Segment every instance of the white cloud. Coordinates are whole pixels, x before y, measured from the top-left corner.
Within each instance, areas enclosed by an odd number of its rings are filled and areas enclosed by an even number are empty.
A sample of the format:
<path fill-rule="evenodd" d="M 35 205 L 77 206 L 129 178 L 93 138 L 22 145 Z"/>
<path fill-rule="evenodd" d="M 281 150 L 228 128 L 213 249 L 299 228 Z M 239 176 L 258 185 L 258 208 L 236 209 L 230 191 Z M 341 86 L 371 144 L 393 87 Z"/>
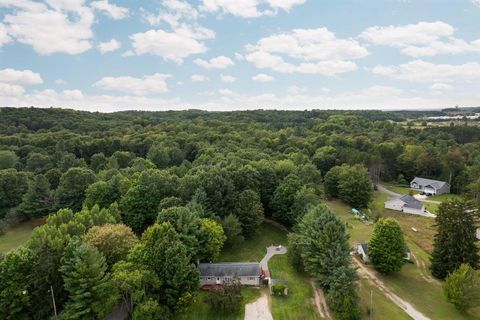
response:
<path fill-rule="evenodd" d="M 39 73 L 35 73 L 30 70 L 16 70 L 9 68 L 0 70 L 0 83 L 12 84 L 17 85 L 23 85 L 21 86 L 39 84 L 44 83 Z"/>
<path fill-rule="evenodd" d="M 292 73 L 296 72 L 332 76 L 342 73 L 352 71 L 357 69 L 357 65 L 352 60 L 360 59 L 368 55 L 368 51 L 355 40 L 351 39 L 337 39 L 334 34 L 325 28 L 319 28 L 317 29 L 295 29 L 288 33 L 274 35 L 260 39 L 256 45 L 247 45 L 247 51 L 251 52 L 245 55 L 246 60 L 255 64 L 257 68 L 263 69 L 267 68 L 282 73 Z M 284 61 L 284 57 L 294 60 L 301 61 L 296 64 Z"/>
<path fill-rule="evenodd" d="M 275 80 L 273 79 L 275 78 L 271 76 L 263 73 L 259 73 L 251 78 L 253 81 L 262 82 L 267 82 Z"/>
<path fill-rule="evenodd" d="M 191 76 L 191 81 L 196 82 L 201 82 L 209 80 L 207 79 L 209 78 L 203 75 L 195 74 Z"/>
<path fill-rule="evenodd" d="M 156 73 L 152 75 L 147 75 L 142 78 L 137 78 L 128 76 L 116 77 L 105 77 L 95 83 L 94 86 L 105 90 L 115 91 L 129 93 L 137 95 L 144 95 L 150 93 L 164 93 L 168 91 L 166 80 L 168 78 L 172 75 Z"/>
<path fill-rule="evenodd" d="M 232 95 L 235 93 L 232 90 L 228 89 L 220 89 L 219 92 L 221 95 Z"/>
<path fill-rule="evenodd" d="M 13 85 L 5 83 L 0 83 L 0 97 L 4 96 L 5 97 L 15 97 L 23 95 L 25 91 L 23 87 L 18 85 Z"/>
<path fill-rule="evenodd" d="M 223 75 L 223 74 L 220 76 L 222 81 L 227 83 L 231 83 L 236 81 L 236 78 L 232 76 L 228 75 Z"/>
<path fill-rule="evenodd" d="M 67 83 L 65 80 L 61 79 L 56 79 L 55 82 L 55 84 L 60 85 L 66 85 Z"/>
<path fill-rule="evenodd" d="M 435 83 L 429 87 L 431 90 L 435 91 L 439 91 L 439 92 L 452 90 L 453 88 L 452 86 L 444 83 Z"/>
<path fill-rule="evenodd" d="M 228 0 L 202 0 L 201 10 L 209 12 L 219 12 L 223 14 L 230 14 L 241 17 L 248 18 L 254 18 L 268 15 L 269 16 L 276 15 L 279 8 L 285 11 L 289 11 L 293 6 L 303 4 L 306 0 Z"/>
<path fill-rule="evenodd" d="M 287 92 L 290 94 L 301 94 L 306 92 L 307 90 L 306 88 L 297 86 L 291 86 L 287 88 Z"/>
<path fill-rule="evenodd" d="M 288 11 L 294 6 L 303 4 L 307 0 L 267 0 L 268 3 L 271 7 L 276 8 L 280 8 L 286 11 Z"/>
<path fill-rule="evenodd" d="M 133 53 L 137 55 L 150 54 L 160 56 L 166 60 L 170 60 L 181 64 L 185 58 L 191 55 L 203 53 L 207 51 L 207 47 L 202 43 L 193 38 L 178 33 L 170 32 L 166 32 L 162 30 L 150 30 L 144 33 L 136 33 L 129 37 L 133 40 L 132 46 L 134 47 Z"/>
<path fill-rule="evenodd" d="M 143 33 L 137 33 L 130 36 L 133 41 L 132 45 L 134 50 L 129 52 L 130 55 L 153 54 L 178 63 L 182 63 L 185 58 L 191 55 L 205 53 L 208 49 L 202 40 L 212 39 L 215 38 L 215 32 L 200 25 L 197 21 L 199 15 L 197 10 L 186 1 L 172 0 L 165 0 L 162 2 L 163 10 L 156 14 L 151 13 L 142 9 L 142 16 L 145 21 L 153 26 L 158 26 L 165 25 L 162 29 L 154 30 L 153 29 Z"/>
<path fill-rule="evenodd" d="M 234 65 L 234 62 L 229 58 L 225 56 L 219 56 L 215 57 L 210 59 L 211 60 L 196 59 L 195 58 L 194 63 L 204 68 L 209 69 L 224 69 L 226 68 Z"/>
<path fill-rule="evenodd" d="M 471 52 L 480 52 L 480 39 L 469 43 L 464 40 L 453 37 L 455 29 L 450 25 L 440 21 L 434 22 L 420 22 L 416 24 L 410 24 L 402 26 L 388 26 L 384 27 L 378 26 L 369 27 L 362 32 L 360 36 L 370 42 L 377 45 L 384 45 L 397 48 L 401 48 L 402 53 L 413 57 L 432 56 L 443 54 L 457 54 Z"/>
<path fill-rule="evenodd" d="M 372 73 L 388 76 L 395 79 L 405 80 L 422 83 L 448 82 L 478 80 L 480 80 L 480 63 L 476 62 L 470 62 L 458 65 L 444 64 L 435 64 L 423 61 L 424 60 L 415 60 L 407 63 L 396 66 L 387 66 L 379 65 L 371 69 Z"/>
<path fill-rule="evenodd" d="M 12 39 L 8 36 L 6 27 L 1 23 L 0 24 L 0 47 L 7 43 L 9 43 L 11 40 Z"/>
<path fill-rule="evenodd" d="M 472 3 L 477 6 L 480 7 L 480 0 L 472 0 Z"/>
<path fill-rule="evenodd" d="M 106 42 L 99 43 L 97 47 L 102 54 L 115 51 L 121 47 L 121 43 L 115 39 L 111 39 L 110 41 Z"/>
<path fill-rule="evenodd" d="M 101 12 L 102 12 L 111 18 L 115 20 L 120 20 L 128 17 L 129 16 L 129 12 L 128 8 L 121 7 L 114 4 L 110 4 L 108 0 L 102 0 L 100 1 L 94 1 L 90 3 L 90 6 L 95 9 Z"/>
<path fill-rule="evenodd" d="M 86 7 L 82 1 L 72 1 L 50 0 L 46 3 L 40 3 L 27 0 L 18 1 L 10 0 L 4 0 L 0 2 L 0 7 L 6 7 L 5 11 L 12 9 L 11 13 L 5 13 L 4 20 L 5 27 L 10 37 L 21 43 L 32 46 L 37 53 L 44 55 L 49 55 L 58 52 L 70 54 L 79 54 L 89 50 L 92 46 L 90 41 L 94 35 L 91 29 L 94 20 L 94 16 L 90 8 Z"/>

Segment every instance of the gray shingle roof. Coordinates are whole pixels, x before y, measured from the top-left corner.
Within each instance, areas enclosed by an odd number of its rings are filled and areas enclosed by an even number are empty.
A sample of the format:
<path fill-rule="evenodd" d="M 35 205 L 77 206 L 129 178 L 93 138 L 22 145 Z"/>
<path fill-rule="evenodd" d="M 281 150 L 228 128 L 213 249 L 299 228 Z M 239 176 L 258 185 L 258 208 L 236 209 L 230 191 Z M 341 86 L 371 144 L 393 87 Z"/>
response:
<path fill-rule="evenodd" d="M 400 195 L 402 196 L 398 196 L 387 201 L 387 202 L 399 199 L 400 200 L 404 202 L 405 204 L 404 206 L 409 208 L 416 209 L 422 209 L 423 205 L 424 204 L 420 201 L 409 195 Z"/>
<path fill-rule="evenodd" d="M 414 182 L 425 187 L 426 186 L 431 186 L 436 189 L 440 189 L 441 188 L 445 185 L 447 184 L 447 182 L 429 179 L 417 177 L 415 177 L 411 182 L 410 184 L 414 183 Z"/>
<path fill-rule="evenodd" d="M 261 276 L 261 268 L 259 263 L 200 263 L 198 266 L 199 271 L 201 276 L 216 276 L 220 277 L 227 276 Z"/>

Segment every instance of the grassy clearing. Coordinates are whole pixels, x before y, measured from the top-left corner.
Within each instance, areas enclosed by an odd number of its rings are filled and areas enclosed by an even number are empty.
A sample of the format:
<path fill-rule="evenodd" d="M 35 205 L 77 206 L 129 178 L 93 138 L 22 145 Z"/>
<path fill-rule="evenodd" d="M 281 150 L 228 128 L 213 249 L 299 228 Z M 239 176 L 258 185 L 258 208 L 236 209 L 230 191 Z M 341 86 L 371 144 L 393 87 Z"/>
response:
<path fill-rule="evenodd" d="M 208 292 L 202 291 L 196 296 L 194 302 L 185 313 L 179 315 L 176 319 L 187 320 L 193 320 L 191 319 L 200 320 L 220 319 L 223 320 L 244 320 L 245 309 L 244 305 L 249 303 L 255 300 L 260 297 L 260 289 L 256 288 L 242 288 L 242 293 L 243 297 L 242 306 L 240 310 L 237 314 L 229 314 L 227 315 L 219 314 L 216 310 L 212 310 L 211 306 L 203 301 Z"/>
<path fill-rule="evenodd" d="M 29 238 L 34 228 L 45 223 L 45 219 L 39 218 L 40 219 L 35 219 L 24 222 L 17 226 L 8 230 L 5 234 L 0 236 L 0 253 L 5 253 L 12 249 L 14 249 L 20 246 L 26 242 Z"/>
<path fill-rule="evenodd" d="M 286 280 L 288 281 L 289 294 L 285 297 L 272 296 L 272 315 L 275 320 L 302 319 L 321 319 L 316 310 L 313 299 L 313 290 L 306 275 L 300 274 L 296 271 L 290 263 L 286 255 L 278 255 L 271 258 L 269 262 L 269 266 L 272 278 Z"/>
<path fill-rule="evenodd" d="M 227 248 L 223 250 L 218 260 L 221 262 L 234 262 L 238 261 L 249 262 L 258 262 L 263 258 L 266 253 L 266 248 L 274 243 L 276 245 L 281 244 L 285 246 L 287 243 L 286 236 L 286 232 L 279 229 L 278 228 L 267 223 L 263 223 L 260 227 L 256 235 L 246 240 L 242 243 L 232 248 Z"/>
<path fill-rule="evenodd" d="M 362 319 L 383 320 L 387 319 L 392 320 L 408 320 L 412 319 L 396 305 L 390 300 L 379 290 L 374 286 L 371 285 L 368 280 L 364 279 L 358 280 L 358 287 L 360 298 L 360 304 L 362 312 Z M 368 311 L 370 308 L 370 295 L 372 291 L 373 311 L 371 319 Z"/>
<path fill-rule="evenodd" d="M 459 199 L 463 198 L 459 195 L 453 194 L 443 194 L 439 195 L 436 195 L 428 197 L 429 200 L 442 201 L 446 201 Z"/>
<path fill-rule="evenodd" d="M 448 303 L 443 295 L 441 283 L 431 278 L 428 268 L 430 264 L 429 259 L 429 252 L 432 247 L 433 235 L 435 234 L 434 219 L 411 215 L 400 214 L 394 211 L 386 210 L 380 214 L 383 216 L 392 216 L 398 221 L 404 233 L 409 246 L 412 252 L 418 260 L 418 265 L 414 264 L 405 264 L 400 272 L 388 275 L 378 275 L 389 288 L 402 298 L 409 302 L 428 317 L 432 319 L 437 319 L 480 320 L 480 311 L 476 310 L 476 315 L 472 312 L 468 315 L 460 313 L 452 305 Z M 363 241 L 369 241 L 373 229 L 373 225 L 366 225 L 355 219 L 350 212 L 351 208 L 347 205 L 337 200 L 327 202 L 328 206 L 342 218 L 349 225 L 349 232 L 351 236 L 350 243 L 353 244 Z M 386 314 L 382 319 L 394 319 L 395 314 Z M 369 299 L 369 291 L 368 297 L 364 297 L 365 293 L 360 290 L 361 299 Z M 418 232 L 414 232 L 410 227 L 415 227 Z M 387 307 L 384 312 L 389 312 Z M 374 202 L 379 200 L 374 198 Z"/>

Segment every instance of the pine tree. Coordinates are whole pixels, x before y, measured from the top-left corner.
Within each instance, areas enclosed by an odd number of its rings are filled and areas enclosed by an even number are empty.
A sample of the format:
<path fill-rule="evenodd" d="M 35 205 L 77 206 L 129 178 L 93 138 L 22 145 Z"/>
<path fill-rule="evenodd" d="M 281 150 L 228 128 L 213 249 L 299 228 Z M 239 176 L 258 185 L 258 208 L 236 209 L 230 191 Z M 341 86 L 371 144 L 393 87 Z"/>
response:
<path fill-rule="evenodd" d="M 94 247 L 82 242 L 76 238 L 69 243 L 62 259 L 62 265 L 60 268 L 64 281 L 64 286 L 68 294 L 69 298 L 61 314 L 62 319 L 93 319 L 102 318 L 109 312 L 114 301 L 114 293 L 109 281 L 109 275 L 106 271 L 107 267 L 104 256 Z"/>
<path fill-rule="evenodd" d="M 23 197 L 20 207 L 21 212 L 30 218 L 43 216 L 48 214 L 51 212 L 53 205 L 53 198 L 51 195 L 50 184 L 45 176 L 40 174 L 36 176 L 30 184 L 27 191 Z"/>
<path fill-rule="evenodd" d="M 477 268 L 480 260 L 477 246 L 475 218 L 474 216 L 476 211 L 470 203 L 464 200 L 453 200 L 442 203 L 439 208 L 436 219 L 437 233 L 434 239 L 434 246 L 431 259 L 431 267 L 432 275 L 440 279 L 444 279 L 448 274 L 453 272 L 463 263 L 468 264 L 474 268 Z"/>
<path fill-rule="evenodd" d="M 400 270 L 405 261 L 406 245 L 402 231 L 397 221 L 392 218 L 381 218 L 375 225 L 372 237 L 369 243 L 368 252 L 370 260 L 377 270 L 384 273 L 395 272 Z"/>

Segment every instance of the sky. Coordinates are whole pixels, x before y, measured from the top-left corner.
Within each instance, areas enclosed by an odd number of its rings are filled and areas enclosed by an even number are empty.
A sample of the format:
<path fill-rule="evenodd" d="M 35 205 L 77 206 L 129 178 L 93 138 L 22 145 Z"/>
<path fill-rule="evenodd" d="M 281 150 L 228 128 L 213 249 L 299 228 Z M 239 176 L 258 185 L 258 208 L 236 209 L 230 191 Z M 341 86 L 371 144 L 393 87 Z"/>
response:
<path fill-rule="evenodd" d="M 169 110 L 194 109 L 215 110 L 278 109 L 304 110 L 309 109 L 401 109 L 422 110 L 457 106 L 480 106 L 480 0 L 189 0 L 97 0 L 93 1 L 75 0 L 0 0 L 0 106 L 27 107 L 60 107 L 103 112 L 126 110 Z"/>

